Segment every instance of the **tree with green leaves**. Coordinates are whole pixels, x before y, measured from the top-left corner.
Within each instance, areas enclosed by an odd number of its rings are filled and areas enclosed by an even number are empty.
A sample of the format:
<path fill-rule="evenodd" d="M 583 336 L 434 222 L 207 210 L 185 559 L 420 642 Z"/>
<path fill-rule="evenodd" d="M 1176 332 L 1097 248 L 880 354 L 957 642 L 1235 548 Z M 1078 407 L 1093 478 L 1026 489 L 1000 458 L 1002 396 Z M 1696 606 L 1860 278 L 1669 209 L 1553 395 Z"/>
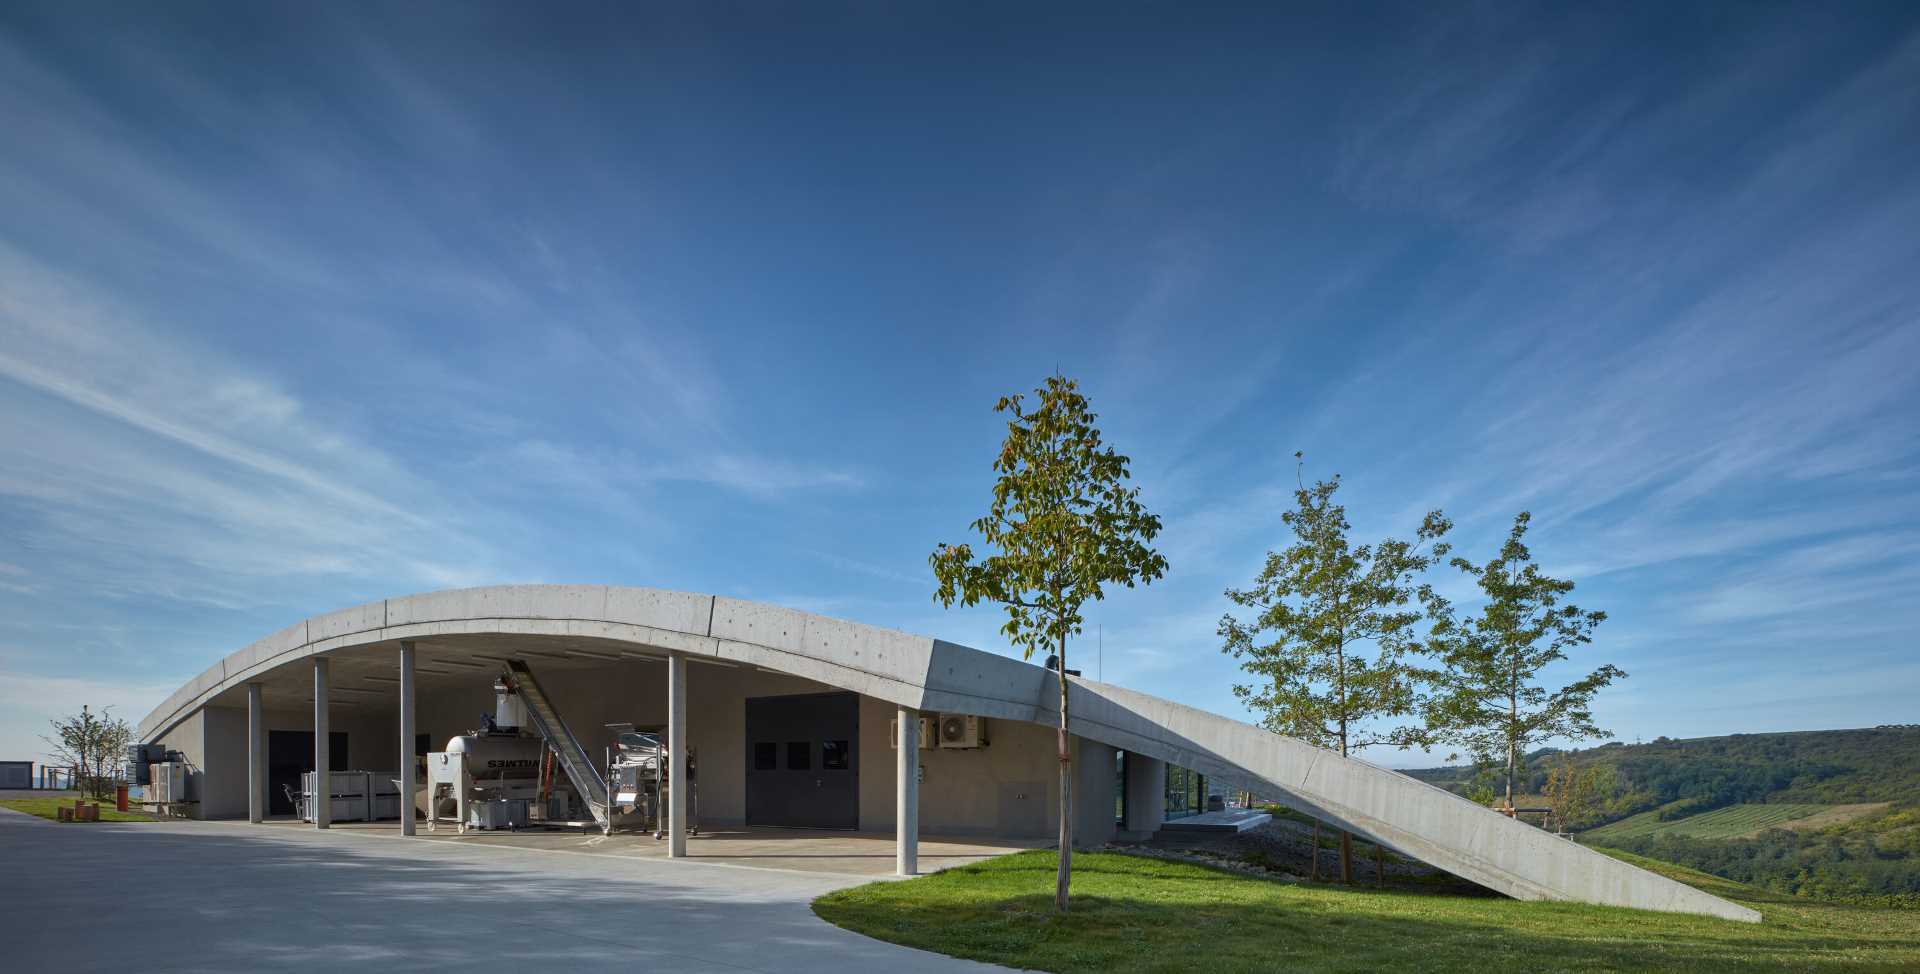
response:
<path fill-rule="evenodd" d="M 1543 790 L 1549 809 L 1547 824 L 1556 832 L 1565 835 L 1573 826 L 1583 826 L 1597 816 L 1605 800 L 1616 788 L 1613 766 L 1600 764 L 1579 765 L 1571 755 L 1563 752 L 1551 764 Z"/>
<path fill-rule="evenodd" d="M 1606 617 L 1603 612 L 1583 610 L 1565 600 L 1575 583 L 1541 574 L 1524 542 L 1531 514 L 1521 511 L 1498 555 L 1480 565 L 1458 556 L 1450 564 L 1474 579 L 1486 601 L 1476 615 L 1456 621 L 1450 607 L 1441 606 L 1431 637 L 1430 651 L 1442 666 L 1426 676 L 1436 689 L 1424 706 L 1429 743 L 1447 743 L 1465 750 L 1477 762 L 1505 765 L 1505 807 L 1513 808 L 1516 779 L 1528 747 L 1552 739 L 1580 740 L 1613 736 L 1594 722 L 1590 702 L 1598 691 L 1626 674 L 1611 663 L 1554 692 L 1539 684 L 1542 669 L 1567 659 L 1568 650 L 1591 643 L 1593 632 Z"/>
<path fill-rule="evenodd" d="M 79 714 L 50 721 L 55 736 L 42 738 L 57 759 L 72 766 L 78 788 L 93 798 L 105 798 L 111 774 L 121 760 L 133 731 L 125 721 L 111 716 L 110 707 L 95 715 L 86 705 Z"/>
<path fill-rule="evenodd" d="M 1337 750 L 1344 756 L 1379 743 L 1400 746 L 1417 741 L 1420 729 L 1382 724 L 1417 713 L 1419 671 L 1406 657 L 1419 644 L 1423 605 L 1439 599 L 1418 577 L 1449 550 L 1443 539 L 1452 525 L 1438 509 L 1426 514 L 1412 541 L 1389 538 L 1355 547 L 1348 540 L 1350 526 L 1344 508 L 1333 501 L 1342 479 L 1338 475 L 1309 487 L 1297 476 L 1294 508 L 1281 514 L 1293 542 L 1281 551 L 1271 552 L 1251 588 L 1227 590 L 1228 599 L 1256 613 L 1244 622 L 1227 613 L 1218 626 L 1224 647 L 1256 681 L 1233 689 L 1268 729 Z M 1341 881 L 1352 882 L 1352 837 L 1343 831 L 1340 849 Z"/>
<path fill-rule="evenodd" d="M 1029 659 L 1039 650 L 1055 656 L 1059 688 L 1059 856 L 1055 905 L 1062 913 L 1067 909 L 1071 862 L 1072 820 L 1067 641 L 1083 629 L 1082 607 L 1090 600 L 1103 600 L 1106 586 L 1148 584 L 1166 573 L 1166 560 L 1150 546 L 1162 523 L 1140 503 L 1138 487 L 1129 487 L 1129 458 L 1104 445 L 1089 402 L 1073 380 L 1054 374 L 1036 391 L 1031 408 L 1022 394 L 1000 398 L 994 411 L 1009 414 L 1006 437 L 992 467 L 997 476 L 987 514 L 971 524 L 993 552 L 977 559 L 970 544 L 939 544 L 928 559 L 939 584 L 934 598 L 944 606 L 977 604 L 983 600 L 1003 605 L 1008 616 L 1000 631 Z"/>

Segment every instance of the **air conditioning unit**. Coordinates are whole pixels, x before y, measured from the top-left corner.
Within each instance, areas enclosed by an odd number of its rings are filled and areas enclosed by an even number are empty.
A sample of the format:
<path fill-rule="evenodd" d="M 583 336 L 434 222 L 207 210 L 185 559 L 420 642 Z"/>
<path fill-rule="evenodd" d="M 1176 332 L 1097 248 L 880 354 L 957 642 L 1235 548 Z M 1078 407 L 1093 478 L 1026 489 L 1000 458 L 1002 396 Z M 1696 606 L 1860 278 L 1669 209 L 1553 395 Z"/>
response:
<path fill-rule="evenodd" d="M 183 762 L 161 762 L 149 765 L 150 784 L 148 793 L 152 795 L 150 800 L 162 803 L 178 803 L 190 800 L 190 775 L 188 765 Z"/>
<path fill-rule="evenodd" d="M 937 746 L 938 729 L 935 718 L 928 716 L 918 717 L 918 749 L 931 749 Z M 899 746 L 899 722 L 897 717 L 890 720 L 890 748 L 897 750 Z"/>
<path fill-rule="evenodd" d="M 983 717 L 960 714 L 942 714 L 938 723 L 938 743 L 941 748 L 951 748 L 968 749 L 988 746 L 987 721 Z"/>

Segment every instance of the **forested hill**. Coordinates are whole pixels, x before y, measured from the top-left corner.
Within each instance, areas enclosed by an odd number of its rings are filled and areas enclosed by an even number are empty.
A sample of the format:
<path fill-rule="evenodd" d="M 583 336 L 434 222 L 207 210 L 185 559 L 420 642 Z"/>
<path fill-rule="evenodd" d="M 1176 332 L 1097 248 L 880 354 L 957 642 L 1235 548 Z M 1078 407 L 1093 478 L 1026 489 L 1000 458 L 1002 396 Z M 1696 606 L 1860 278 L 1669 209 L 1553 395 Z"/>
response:
<path fill-rule="evenodd" d="M 1613 770 L 1615 790 L 1598 816 L 1607 821 L 1685 799 L 1696 812 L 1737 803 L 1792 802 L 1818 804 L 1920 801 L 1920 723 L 1860 729 L 1736 735 L 1680 740 L 1662 738 L 1643 744 L 1612 743 L 1569 753 L 1577 766 L 1604 765 Z M 1477 772 L 1470 766 L 1407 771 L 1409 775 L 1461 793 L 1470 791 Z M 1526 770 L 1516 790 L 1527 795 L 1540 793 L 1556 750 L 1544 749 L 1528 755 Z"/>
<path fill-rule="evenodd" d="M 1562 792 L 1567 826 L 1580 841 L 1662 859 L 1788 894 L 1920 907 L 1920 724 L 1866 729 L 1742 735 L 1630 745 L 1614 744 L 1568 753 L 1586 797 L 1577 801 Z M 1416 777 L 1491 803 L 1493 781 L 1472 767 L 1408 772 Z M 1523 807 L 1556 801 L 1541 794 L 1549 769 L 1565 761 L 1557 751 L 1530 753 L 1521 789 Z"/>

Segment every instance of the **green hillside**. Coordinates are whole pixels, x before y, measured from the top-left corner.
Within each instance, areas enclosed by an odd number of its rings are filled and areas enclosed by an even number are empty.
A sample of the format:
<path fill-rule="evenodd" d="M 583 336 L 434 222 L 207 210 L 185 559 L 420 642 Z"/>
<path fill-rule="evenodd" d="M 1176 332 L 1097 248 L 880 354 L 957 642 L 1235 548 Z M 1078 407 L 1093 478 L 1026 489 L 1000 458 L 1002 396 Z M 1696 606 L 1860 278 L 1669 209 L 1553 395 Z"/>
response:
<path fill-rule="evenodd" d="M 1569 752 L 1580 765 L 1599 764 L 1612 768 L 1622 781 L 1618 814 L 1609 814 L 1609 821 L 1686 798 L 1698 802 L 1697 812 L 1739 803 L 1839 804 L 1912 801 L 1920 794 L 1920 725 L 1890 725 L 1876 728 L 1741 735 L 1680 740 L 1662 738 L 1644 744 L 1615 743 Z M 1467 766 L 1408 771 L 1408 775 L 1464 793 L 1476 777 L 1476 769 Z M 1518 791 L 1537 794 L 1545 784 L 1549 758 L 1561 752 L 1546 748 L 1528 755 Z"/>
<path fill-rule="evenodd" d="M 1640 813 L 1582 833 L 1582 839 L 1605 843 L 1668 832 L 1700 838 L 1718 839 L 1735 838 L 1810 817 L 1835 806 L 1788 803 L 1773 804 L 1739 804 L 1671 821 L 1661 820 L 1660 809 Z"/>
<path fill-rule="evenodd" d="M 1568 753 L 1544 750 L 1529 754 L 1519 788 L 1528 794 L 1540 791 L 1551 763 L 1569 757 L 1577 767 L 1599 775 L 1599 800 L 1568 823 L 1582 842 L 1662 859 L 1782 893 L 1869 902 L 1920 903 L 1920 725 L 1893 725 L 1867 729 L 1744 735 L 1633 744 L 1616 743 Z M 1412 776 L 1465 795 L 1489 782 L 1485 770 L 1452 767 L 1408 772 Z"/>

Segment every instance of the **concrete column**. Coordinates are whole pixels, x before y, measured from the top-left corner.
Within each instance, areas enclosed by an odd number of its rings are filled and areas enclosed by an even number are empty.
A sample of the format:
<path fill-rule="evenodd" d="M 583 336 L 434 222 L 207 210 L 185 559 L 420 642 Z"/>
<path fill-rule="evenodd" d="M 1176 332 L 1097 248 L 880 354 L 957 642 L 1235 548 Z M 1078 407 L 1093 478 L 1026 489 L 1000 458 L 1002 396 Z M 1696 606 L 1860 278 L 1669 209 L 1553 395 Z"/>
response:
<path fill-rule="evenodd" d="M 315 792 L 312 799 L 316 829 L 326 829 L 330 827 L 331 798 L 330 779 L 329 670 L 329 659 L 316 656 L 313 661 L 314 697 L 314 746 Z"/>
<path fill-rule="evenodd" d="M 1129 751 L 1125 756 L 1127 803 L 1127 831 L 1135 833 L 1153 833 L 1165 823 L 1166 799 L 1166 765 L 1164 761 Z"/>
<path fill-rule="evenodd" d="M 919 793 L 918 784 L 919 715 L 917 711 L 902 707 L 897 710 L 898 731 L 896 770 L 896 873 L 903 876 L 917 875 L 917 856 Z"/>
<path fill-rule="evenodd" d="M 265 739 L 266 735 L 264 711 L 262 699 L 262 684 L 247 683 L 248 723 L 248 816 L 251 823 L 263 823 L 267 796 Z"/>
<path fill-rule="evenodd" d="M 1115 748 L 1099 742 L 1074 736 L 1074 843 L 1077 848 L 1096 848 L 1113 840 L 1116 832 L 1116 771 Z"/>
<path fill-rule="evenodd" d="M 668 854 L 670 858 L 686 857 L 686 832 L 687 788 L 684 781 L 687 758 L 687 723 L 686 700 L 687 662 L 683 655 L 675 653 L 668 657 L 668 757 L 671 776 L 668 798 Z"/>
<path fill-rule="evenodd" d="M 415 731 L 415 644 L 411 641 L 401 641 L 399 656 L 399 675 L 400 815 L 402 836 L 415 835 L 414 795 L 416 790 Z"/>

